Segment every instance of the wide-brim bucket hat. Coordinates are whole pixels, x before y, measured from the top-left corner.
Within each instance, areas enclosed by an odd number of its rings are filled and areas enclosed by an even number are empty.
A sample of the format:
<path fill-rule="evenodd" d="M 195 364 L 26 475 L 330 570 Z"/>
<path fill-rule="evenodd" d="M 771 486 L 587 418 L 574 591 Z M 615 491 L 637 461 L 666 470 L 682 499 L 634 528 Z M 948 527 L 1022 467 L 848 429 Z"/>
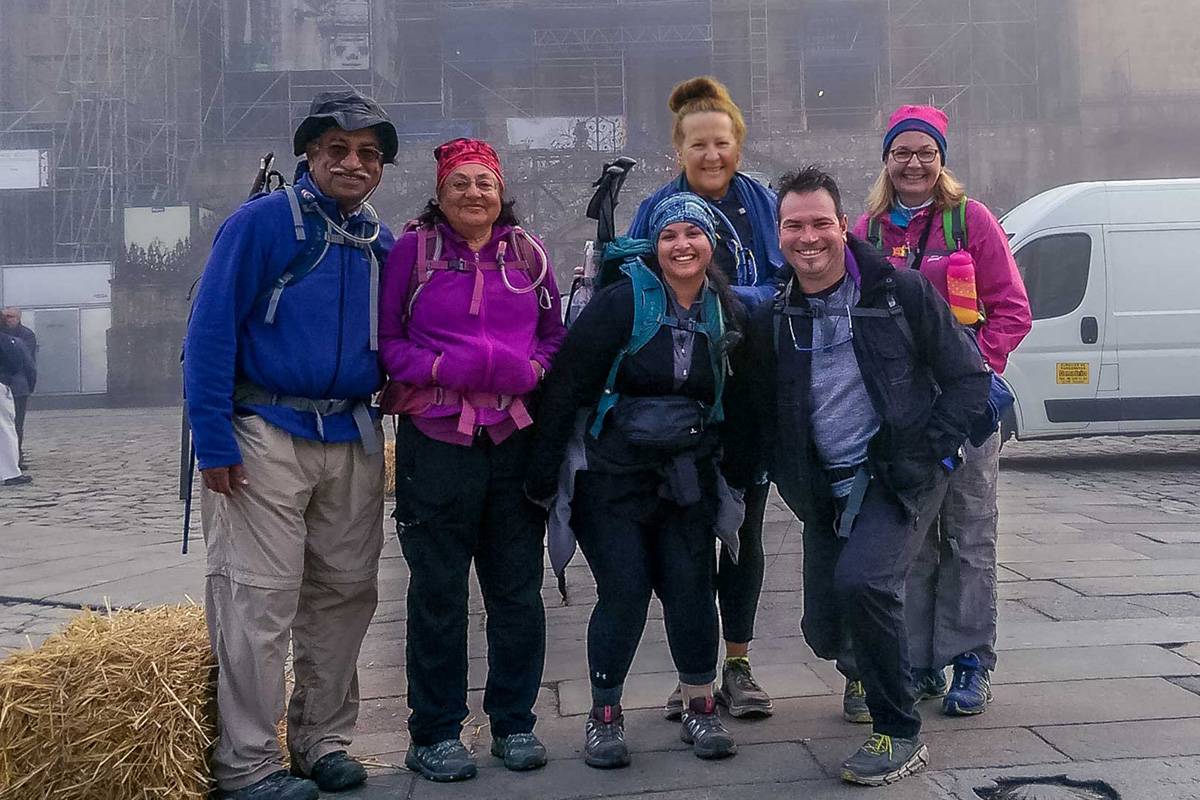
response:
<path fill-rule="evenodd" d="M 321 93 L 314 97 L 308 114 L 296 129 L 293 140 L 295 157 L 303 155 L 309 142 L 321 135 L 326 129 L 335 126 L 347 131 L 375 128 L 379 137 L 383 156 L 383 163 L 392 164 L 398 151 L 398 136 L 394 125 L 383 108 L 377 102 L 352 90 L 340 90 Z"/>

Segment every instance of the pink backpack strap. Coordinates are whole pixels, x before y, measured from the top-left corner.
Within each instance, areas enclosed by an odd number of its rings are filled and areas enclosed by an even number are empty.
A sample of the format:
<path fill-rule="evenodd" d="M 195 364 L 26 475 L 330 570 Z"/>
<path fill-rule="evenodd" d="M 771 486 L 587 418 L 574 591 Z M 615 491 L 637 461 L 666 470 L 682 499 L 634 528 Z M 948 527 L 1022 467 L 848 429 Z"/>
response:
<path fill-rule="evenodd" d="M 407 316 L 411 318 L 412 310 L 418 295 L 431 278 L 435 269 L 434 261 L 440 256 L 441 244 L 441 234 L 435 227 L 416 227 L 418 237 L 417 244 L 417 254 L 413 269 L 417 279 L 415 283 L 410 276 L 408 297 L 405 306 Z"/>

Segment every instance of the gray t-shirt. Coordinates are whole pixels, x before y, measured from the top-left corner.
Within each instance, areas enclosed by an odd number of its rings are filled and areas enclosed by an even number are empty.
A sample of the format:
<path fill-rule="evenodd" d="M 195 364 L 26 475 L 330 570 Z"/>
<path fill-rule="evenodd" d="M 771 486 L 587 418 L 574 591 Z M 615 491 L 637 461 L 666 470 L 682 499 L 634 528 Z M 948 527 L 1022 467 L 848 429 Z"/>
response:
<path fill-rule="evenodd" d="M 866 461 L 868 444 L 879 428 L 880 420 L 871 402 L 854 352 L 852 340 L 853 322 L 847 311 L 859 301 L 859 288 L 851 276 L 847 276 L 828 294 L 807 297 L 809 305 L 814 312 L 813 325 L 810 396 L 811 420 L 814 441 L 822 464 L 827 469 L 856 467 Z M 833 483 L 834 497 L 849 495 L 853 477 Z M 830 309 L 837 311 L 839 315 L 828 315 Z"/>
<path fill-rule="evenodd" d="M 675 391 L 679 390 L 687 380 L 691 366 L 695 337 L 695 332 L 683 328 L 671 327 L 674 380 L 673 384 Z M 703 293 L 707 288 L 707 280 L 699 297 L 686 310 L 680 305 L 669 285 L 664 282 L 671 305 L 671 314 L 680 321 L 689 320 L 699 322 L 703 322 Z"/>

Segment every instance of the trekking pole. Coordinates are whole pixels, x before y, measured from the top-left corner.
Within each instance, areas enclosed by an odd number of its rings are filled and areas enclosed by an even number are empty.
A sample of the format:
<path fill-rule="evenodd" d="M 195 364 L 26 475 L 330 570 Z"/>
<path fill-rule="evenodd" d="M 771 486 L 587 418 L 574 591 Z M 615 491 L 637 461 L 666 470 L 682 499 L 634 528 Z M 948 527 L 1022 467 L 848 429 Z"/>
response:
<path fill-rule="evenodd" d="M 620 191 L 630 171 L 638 163 L 634 159 L 621 156 L 612 162 L 605 164 L 601 177 L 592 184 L 596 189 L 588 204 L 586 216 L 597 221 L 597 235 L 594 243 L 589 242 L 589 249 L 585 249 L 585 262 L 583 274 L 575 277 L 572 282 L 568 307 L 567 322 L 568 326 L 590 299 L 596 280 L 601 277 L 604 247 L 616 238 L 614 213 Z"/>
<path fill-rule="evenodd" d="M 181 417 L 180 470 L 179 493 L 180 499 L 184 502 L 182 540 L 182 554 L 186 555 L 188 551 L 190 528 L 190 521 L 196 462 L 196 455 L 190 432 L 190 426 L 185 403 Z"/>

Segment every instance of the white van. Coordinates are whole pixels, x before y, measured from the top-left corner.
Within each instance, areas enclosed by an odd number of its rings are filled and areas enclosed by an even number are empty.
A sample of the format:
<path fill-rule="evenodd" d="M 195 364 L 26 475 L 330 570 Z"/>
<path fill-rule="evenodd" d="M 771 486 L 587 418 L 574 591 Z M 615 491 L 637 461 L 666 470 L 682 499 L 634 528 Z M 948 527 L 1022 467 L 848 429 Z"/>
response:
<path fill-rule="evenodd" d="M 1016 394 L 1015 408 L 1003 428 L 1021 440 L 1101 434 L 1200 431 L 1200 179 L 1079 182 L 1049 190 L 1021 203 L 1001 220 L 1028 290 L 1034 319 L 1031 332 L 1011 356 L 1005 375 Z"/>

